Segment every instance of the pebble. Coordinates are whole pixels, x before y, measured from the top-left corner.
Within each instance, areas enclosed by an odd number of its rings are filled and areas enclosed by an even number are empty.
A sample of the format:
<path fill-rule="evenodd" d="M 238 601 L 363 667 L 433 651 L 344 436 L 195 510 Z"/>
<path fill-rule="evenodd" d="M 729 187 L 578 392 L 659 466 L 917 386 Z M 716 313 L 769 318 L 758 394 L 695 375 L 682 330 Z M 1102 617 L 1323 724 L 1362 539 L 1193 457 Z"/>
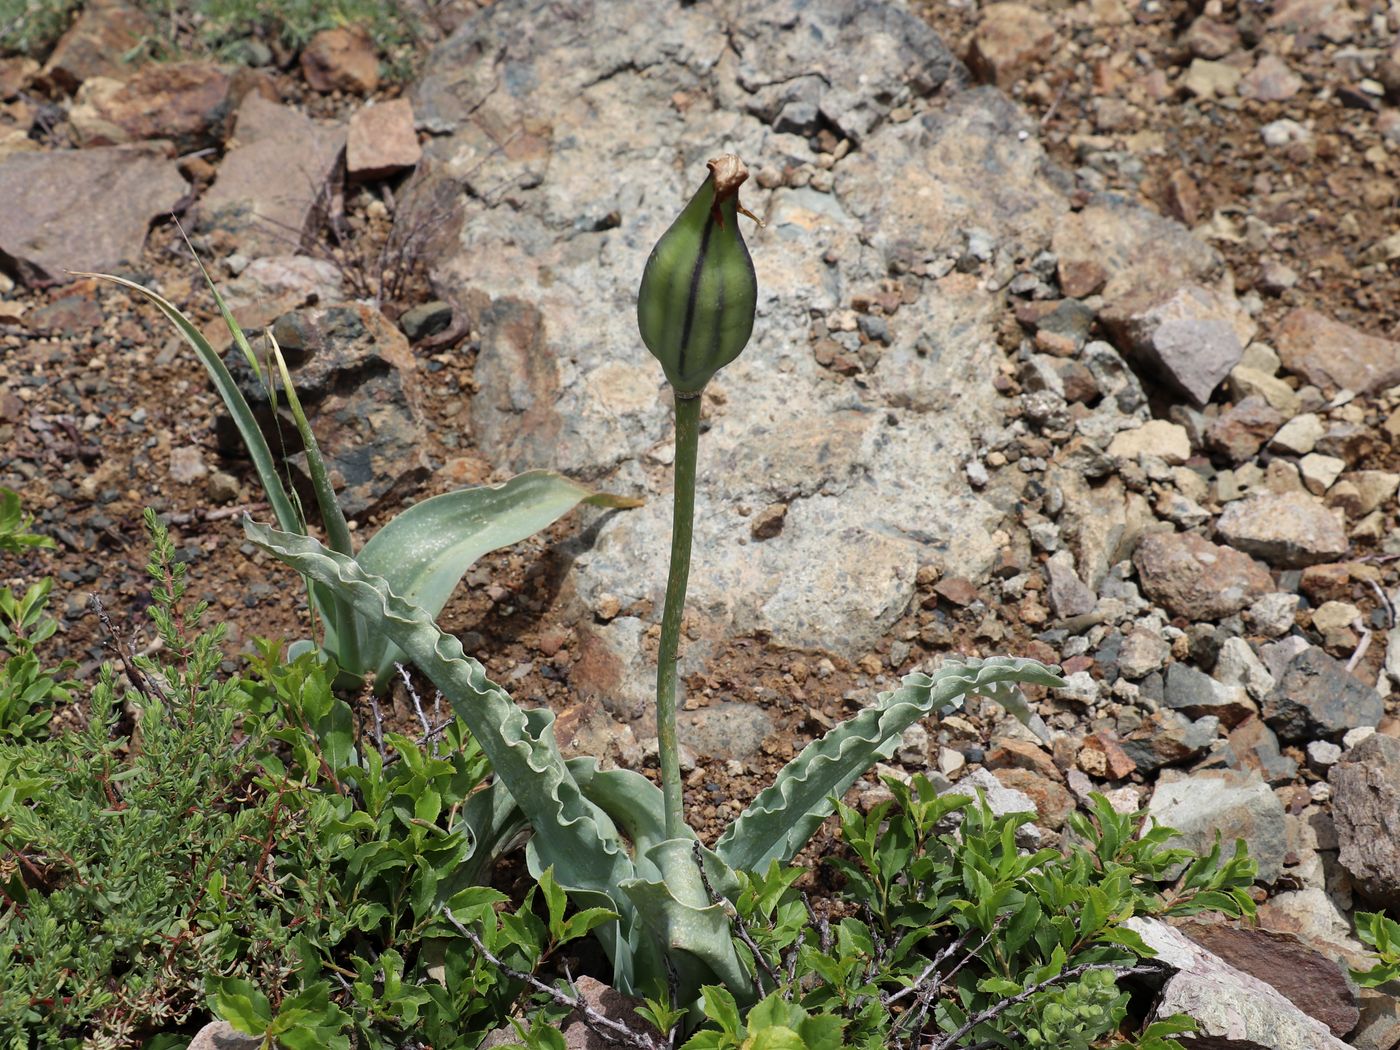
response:
<path fill-rule="evenodd" d="M 1318 442 L 1325 434 L 1325 428 L 1320 417 L 1314 413 L 1303 413 L 1289 420 L 1279 429 L 1270 442 L 1270 447 L 1287 454 L 1302 456 L 1312 453 Z"/>
<path fill-rule="evenodd" d="M 1295 568 L 1332 560 L 1345 554 L 1348 548 L 1347 536 L 1332 512 L 1311 495 L 1301 492 L 1287 492 L 1280 494 L 1266 493 L 1228 504 L 1215 526 L 1218 536 L 1233 548 L 1259 557 L 1270 564 L 1285 568 Z"/>
<path fill-rule="evenodd" d="M 1282 118 L 1265 125 L 1261 130 L 1261 136 L 1266 146 L 1273 148 L 1280 148 L 1295 142 L 1307 142 L 1311 137 L 1311 133 L 1304 126 L 1289 118 Z"/>
<path fill-rule="evenodd" d="M 1248 607 L 1245 615 L 1258 633 L 1271 638 L 1277 638 L 1288 633 L 1294 626 L 1300 599 L 1298 595 L 1285 592 L 1274 592 L 1261 597 Z"/>
<path fill-rule="evenodd" d="M 1144 454 L 1155 455 L 1169 464 L 1178 465 L 1185 463 L 1191 454 L 1190 442 L 1186 429 L 1180 425 L 1162 420 L 1151 420 L 1136 428 L 1122 431 L 1115 435 L 1108 447 L 1108 454 L 1118 460 L 1134 461 Z"/>
<path fill-rule="evenodd" d="M 230 474 L 222 471 L 217 471 L 209 475 L 205 486 L 206 494 L 212 502 L 220 504 L 227 504 L 236 501 L 240 494 L 240 484 L 237 478 Z"/>
<path fill-rule="evenodd" d="M 1315 495 L 1322 495 L 1328 491 L 1346 467 L 1345 461 L 1338 458 L 1310 452 L 1299 461 L 1298 468 L 1304 484 L 1308 491 Z"/>

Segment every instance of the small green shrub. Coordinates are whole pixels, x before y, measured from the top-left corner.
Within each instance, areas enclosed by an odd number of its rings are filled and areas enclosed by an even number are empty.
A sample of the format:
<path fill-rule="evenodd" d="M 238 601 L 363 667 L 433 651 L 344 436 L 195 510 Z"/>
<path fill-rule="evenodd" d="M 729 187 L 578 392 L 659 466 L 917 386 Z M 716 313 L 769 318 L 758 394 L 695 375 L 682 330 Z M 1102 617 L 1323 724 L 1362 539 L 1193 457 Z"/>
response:
<path fill-rule="evenodd" d="M 1376 963 L 1366 970 L 1354 969 L 1350 971 L 1354 980 L 1363 987 L 1377 987 L 1400 979 L 1400 924 L 1383 914 L 1374 912 L 1356 912 L 1355 919 L 1357 934 L 1360 940 L 1373 949 L 1376 955 Z"/>
<path fill-rule="evenodd" d="M 1073 838 L 1067 851 L 1018 849 L 1015 836 L 1029 814 L 994 816 L 984 803 L 954 794 L 938 795 L 927 779 L 917 775 L 910 785 L 885 781 L 895 798 L 864 814 L 840 805 L 841 837 L 851 855 L 827 861 L 846 880 L 841 897 L 850 913 L 831 923 L 818 919 L 793 885 L 802 872 L 774 864 L 762 877 L 743 873 L 734 913 L 740 948 L 755 974 L 755 993 L 841 1024 L 842 1045 L 872 1049 L 899 1045 L 1095 1048 L 1119 1032 L 1129 1002 L 1120 978 L 1152 967 L 1150 950 L 1124 922 L 1135 915 L 1186 915 L 1208 910 L 1249 916 L 1255 906 L 1246 892 L 1256 871 L 1240 843 L 1227 860 L 1217 847 L 1203 857 L 1165 846 L 1171 829 L 1153 828 L 1138 838 L 1139 818 L 1116 813 L 1101 796 L 1094 796 L 1092 812 L 1071 817 Z M 691 1039 L 688 1048 L 736 1046 L 733 1017 L 719 988 L 706 989 L 705 1014 L 718 1028 Z M 1170 1037 L 1190 1027 L 1175 1019 L 1150 1026 L 1130 1045 L 1161 1050 L 1178 1045 Z M 1184 873 L 1163 893 L 1163 875 L 1185 861 Z"/>
<path fill-rule="evenodd" d="M 290 1047 L 399 1047 L 412 1039 L 438 1047 L 473 1047 L 510 1014 L 525 985 L 484 960 L 461 926 L 466 923 L 512 968 L 531 973 L 559 944 L 588 932 L 590 920 L 563 919 L 562 892 L 542 880 L 550 918 L 534 915 L 535 893 L 512 912 L 501 894 L 473 884 L 458 817 L 485 773 L 479 750 L 454 719 L 417 741 L 387 732 L 366 744 L 347 705 L 330 688 L 336 670 L 309 654 L 285 663 L 265 644 L 248 679 L 219 677 L 221 627 L 199 633 L 204 605 L 186 605 L 186 575 L 160 522 L 147 513 L 152 539 L 153 619 L 164 644 L 161 661 L 124 654 L 134 686 L 122 692 L 109 666 L 91 691 L 86 727 L 46 740 L 0 739 L 0 1047 L 12 1048 L 130 1047 L 203 1018 L 206 1004 L 232 1022 Z"/>
<path fill-rule="evenodd" d="M 58 622 L 45 614 L 53 581 L 46 577 L 17 595 L 11 587 L 0 588 L 0 740 L 42 737 L 58 703 L 67 702 L 76 684 L 63 677 L 76 665 L 69 660 L 46 668 L 35 651 L 56 633 Z M 29 532 L 34 519 L 22 513 L 19 494 L 0 486 L 0 554 L 19 554 L 33 550 L 53 548 L 54 542 L 50 538 Z"/>

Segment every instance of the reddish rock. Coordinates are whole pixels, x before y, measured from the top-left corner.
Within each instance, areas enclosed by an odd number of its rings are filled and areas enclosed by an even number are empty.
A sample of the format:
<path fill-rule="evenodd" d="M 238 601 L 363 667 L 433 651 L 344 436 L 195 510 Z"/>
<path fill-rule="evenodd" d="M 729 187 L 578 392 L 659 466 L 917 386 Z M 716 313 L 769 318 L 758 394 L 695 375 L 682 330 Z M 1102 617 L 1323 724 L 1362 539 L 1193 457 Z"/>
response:
<path fill-rule="evenodd" d="M 8 58 L 0 58 L 0 101 L 6 101 L 16 98 L 22 90 L 28 87 L 41 67 L 37 62 L 27 56 L 16 56 Z"/>
<path fill-rule="evenodd" d="M 1274 435 L 1285 422 L 1284 416 L 1260 396 L 1249 396 L 1227 410 L 1210 423 L 1206 431 L 1206 442 L 1208 447 L 1229 457 L 1232 463 L 1243 463 L 1252 459 L 1263 445 Z"/>
<path fill-rule="evenodd" d="M 1015 2 L 1002 2 L 986 6 L 973 33 L 967 60 L 968 67 L 979 80 L 1005 87 L 1024 69 L 1046 57 L 1054 41 L 1054 29 L 1046 15 L 1032 6 Z"/>
<path fill-rule="evenodd" d="M 1062 776 L 1049 754 L 1036 744 L 1026 741 L 1012 738 L 998 741 L 995 747 L 986 753 L 983 764 L 987 768 L 993 770 L 1014 768 L 1030 770 L 1052 780 L 1061 780 Z"/>
<path fill-rule="evenodd" d="M 123 262 L 139 261 L 149 224 L 156 218 L 168 214 L 187 189 L 173 162 L 151 149 L 131 147 L 13 153 L 0 161 L 0 256 L 7 257 L 20 279 L 31 286 L 68 281 L 67 270 L 111 271 Z M 101 222 L 94 221 L 94 202 L 101 200 Z"/>
<path fill-rule="evenodd" d="M 1004 786 L 1024 793 L 1034 801 L 1039 816 L 1037 823 L 1053 830 L 1063 826 L 1068 815 L 1074 808 L 1074 801 L 1068 790 L 1059 782 L 1027 769 L 1015 767 L 1005 767 L 994 770 L 992 775 Z"/>
<path fill-rule="evenodd" d="M 1275 590 L 1269 571 L 1245 553 L 1212 543 L 1193 533 L 1151 533 L 1141 539 L 1132 559 L 1147 594 L 1174 615 L 1196 621 L 1217 619 L 1240 611 L 1259 597 Z"/>
<path fill-rule="evenodd" d="M 1325 1024 L 1338 1037 L 1346 1036 L 1361 1019 L 1357 995 L 1342 965 L 1307 946 L 1292 934 L 1192 922 L 1179 927 L 1180 931 L 1236 968 L 1269 984 L 1305 1013 Z"/>
<path fill-rule="evenodd" d="M 142 10 L 121 0 L 94 0 L 84 5 L 82 14 L 60 39 L 41 73 L 42 82 L 56 90 L 71 93 L 90 77 L 103 76 L 121 79 L 136 71 L 122 61 L 122 56 L 136 48 L 144 37 L 155 31 L 152 22 Z"/>
<path fill-rule="evenodd" d="M 379 84 L 378 58 L 368 34 L 358 27 L 338 27 L 318 32 L 301 52 L 301 68 L 307 82 L 316 92 L 327 93 L 337 90 L 364 96 L 374 91 Z"/>
<path fill-rule="evenodd" d="M 415 166 L 421 158 L 422 150 L 416 134 L 412 106 L 406 98 L 363 107 L 355 112 L 350 121 L 346 149 L 347 172 L 352 180 L 364 181 L 378 179 Z"/>
<path fill-rule="evenodd" d="M 1319 606 L 1329 601 L 1346 601 L 1354 596 L 1353 580 L 1351 570 L 1351 563 L 1314 564 L 1304 569 L 1301 575 L 1299 589 L 1313 604 Z"/>
<path fill-rule="evenodd" d="M 962 606 L 970 605 L 980 597 L 974 584 L 969 580 L 958 577 L 949 577 L 941 580 L 935 584 L 933 589 L 939 596 L 953 605 Z"/>
<path fill-rule="evenodd" d="M 223 142 L 236 106 L 249 89 L 256 86 L 264 97 L 272 97 L 273 90 L 269 82 L 255 74 L 203 62 L 149 64 L 125 83 L 104 77 L 91 79 L 82 86 L 69 118 L 82 145 L 116 144 L 147 139 L 170 139 L 179 151 L 186 152 Z"/>
<path fill-rule="evenodd" d="M 345 146 L 344 128 L 317 124 L 300 112 L 250 93 L 241 103 L 234 131 L 235 147 L 225 155 L 215 183 L 205 194 L 200 205 L 201 225 L 232 230 L 240 236 L 240 249 L 246 256 L 291 255 L 310 233 Z"/>
<path fill-rule="evenodd" d="M 1109 730 L 1101 730 L 1086 737 L 1077 757 L 1077 763 L 1080 769 L 1092 776 L 1109 780 L 1122 780 L 1137 769 L 1136 763 L 1122 748 L 1115 733 Z"/>
<path fill-rule="evenodd" d="M 1276 348 L 1283 366 L 1307 381 L 1325 390 L 1347 389 L 1357 393 L 1368 393 L 1400 383 L 1400 343 L 1367 334 L 1306 308 L 1297 308 L 1286 316 L 1276 335 Z"/>
<path fill-rule="evenodd" d="M 1289 100 L 1303 88 L 1304 82 L 1281 58 L 1272 54 L 1264 54 L 1253 69 L 1244 76 L 1237 90 L 1241 97 L 1264 102 L 1279 102 Z"/>
<path fill-rule="evenodd" d="M 1336 514 L 1308 493 L 1295 491 L 1280 493 L 1263 493 L 1228 504 L 1216 524 L 1217 535 L 1235 549 L 1254 555 L 1274 566 L 1293 568 L 1330 561 L 1346 553 L 1348 546 L 1347 535 Z"/>

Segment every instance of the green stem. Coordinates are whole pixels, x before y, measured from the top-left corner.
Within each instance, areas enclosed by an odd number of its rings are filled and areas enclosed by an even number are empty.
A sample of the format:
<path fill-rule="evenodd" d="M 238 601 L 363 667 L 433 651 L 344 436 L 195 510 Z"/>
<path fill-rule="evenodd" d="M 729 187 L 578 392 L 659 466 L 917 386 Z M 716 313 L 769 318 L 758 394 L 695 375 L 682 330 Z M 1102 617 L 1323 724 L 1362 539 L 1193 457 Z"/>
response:
<path fill-rule="evenodd" d="M 698 393 L 686 396 L 676 393 L 675 398 L 676 444 L 675 452 L 672 544 L 662 622 L 657 679 L 657 731 L 667 838 L 679 838 L 685 826 L 679 757 L 676 712 L 677 653 L 690 565 L 696 468 L 700 415 L 700 397 Z"/>

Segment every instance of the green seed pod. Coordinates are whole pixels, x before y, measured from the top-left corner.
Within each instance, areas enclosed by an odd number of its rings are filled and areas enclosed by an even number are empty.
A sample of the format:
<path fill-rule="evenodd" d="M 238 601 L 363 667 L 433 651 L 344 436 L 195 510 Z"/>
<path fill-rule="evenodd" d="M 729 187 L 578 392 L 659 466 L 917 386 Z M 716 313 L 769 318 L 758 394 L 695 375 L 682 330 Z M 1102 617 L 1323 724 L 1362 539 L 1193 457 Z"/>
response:
<path fill-rule="evenodd" d="M 679 394 L 696 395 L 718 370 L 735 359 L 750 339 L 756 310 L 757 286 L 753 265 L 736 221 L 740 212 L 759 221 L 738 202 L 738 190 L 749 174 L 738 156 L 727 154 L 709 161 L 710 175 L 649 254 L 638 294 L 638 324 L 644 343 L 661 364 L 670 383 Z"/>

